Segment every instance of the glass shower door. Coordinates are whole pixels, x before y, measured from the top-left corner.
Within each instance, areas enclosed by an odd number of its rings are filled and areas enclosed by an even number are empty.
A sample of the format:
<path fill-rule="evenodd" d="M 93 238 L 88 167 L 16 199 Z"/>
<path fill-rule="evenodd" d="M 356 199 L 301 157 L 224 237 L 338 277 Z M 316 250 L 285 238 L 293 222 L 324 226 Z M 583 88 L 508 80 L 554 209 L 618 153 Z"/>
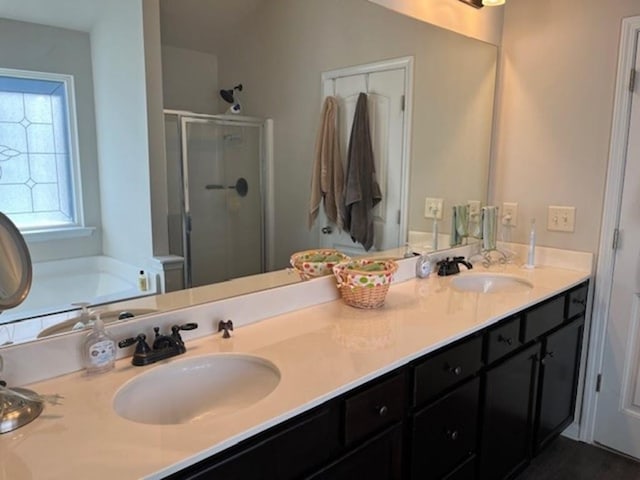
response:
<path fill-rule="evenodd" d="M 263 206 L 261 182 L 261 144 L 262 126 L 219 120 L 192 118 L 182 118 L 183 173 L 186 229 L 187 286 L 198 286 L 227 280 L 264 271 L 264 247 Z"/>

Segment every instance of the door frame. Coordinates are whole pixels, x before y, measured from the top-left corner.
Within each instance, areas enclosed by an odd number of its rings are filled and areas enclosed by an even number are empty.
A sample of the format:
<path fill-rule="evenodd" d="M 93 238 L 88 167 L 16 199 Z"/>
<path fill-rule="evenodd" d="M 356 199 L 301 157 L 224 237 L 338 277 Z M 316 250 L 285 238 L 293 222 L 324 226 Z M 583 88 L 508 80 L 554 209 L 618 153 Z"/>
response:
<path fill-rule="evenodd" d="M 606 182 L 606 186 L 595 279 L 593 312 L 589 336 L 589 351 L 585 379 L 582 422 L 580 426 L 579 439 L 589 443 L 594 443 L 598 395 L 596 391 L 598 375 L 602 372 L 602 368 L 613 281 L 615 253 L 614 244 L 614 236 L 619 225 L 629 134 L 630 115 L 632 103 L 632 93 L 630 89 L 630 72 L 635 66 L 636 49 L 640 47 L 637 40 L 640 33 L 640 16 L 623 18 L 620 39 L 610 146 Z"/>
<path fill-rule="evenodd" d="M 405 80 L 404 89 L 405 93 L 404 104 L 404 123 L 402 143 L 401 170 L 401 178 L 402 192 L 400 206 L 400 218 L 399 231 L 404 237 L 398 247 L 402 247 L 403 243 L 408 241 L 408 214 L 409 188 L 409 160 L 411 156 L 412 109 L 413 101 L 413 78 L 414 56 L 405 56 L 376 62 L 346 67 L 324 72 L 321 75 L 321 98 L 324 99 L 326 94 L 325 87 L 325 82 L 330 80 L 334 81 L 339 78 L 401 69 L 405 70 Z"/>

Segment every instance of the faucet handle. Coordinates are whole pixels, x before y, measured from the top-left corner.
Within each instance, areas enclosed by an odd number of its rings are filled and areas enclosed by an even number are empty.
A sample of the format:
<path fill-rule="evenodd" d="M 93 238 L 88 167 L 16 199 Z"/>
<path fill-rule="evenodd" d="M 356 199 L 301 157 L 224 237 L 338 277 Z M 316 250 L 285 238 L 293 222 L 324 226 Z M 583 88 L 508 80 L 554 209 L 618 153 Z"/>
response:
<path fill-rule="evenodd" d="M 233 331 L 234 328 L 231 320 L 227 320 L 227 321 L 220 320 L 218 324 L 218 332 L 223 331 L 222 339 L 223 338 L 230 338 L 230 334 L 229 331 Z"/>
<path fill-rule="evenodd" d="M 189 322 L 191 323 L 186 323 L 182 325 L 174 325 L 171 327 L 172 335 L 175 339 L 182 341 L 181 337 L 179 333 L 182 329 L 182 331 L 193 330 L 197 328 L 198 328 L 198 324 L 194 322 Z"/>
<path fill-rule="evenodd" d="M 190 322 L 182 325 L 174 325 L 170 328 L 173 330 L 171 331 L 176 333 L 181 330 L 183 331 L 192 330 L 198 328 L 198 324 L 194 322 Z"/>
<path fill-rule="evenodd" d="M 133 337 L 125 339 L 117 343 L 119 348 L 125 348 L 134 344 L 137 343 L 135 351 L 136 354 L 143 354 L 147 353 L 151 351 L 151 349 L 147 343 L 145 334 L 140 334 L 136 337 Z"/>

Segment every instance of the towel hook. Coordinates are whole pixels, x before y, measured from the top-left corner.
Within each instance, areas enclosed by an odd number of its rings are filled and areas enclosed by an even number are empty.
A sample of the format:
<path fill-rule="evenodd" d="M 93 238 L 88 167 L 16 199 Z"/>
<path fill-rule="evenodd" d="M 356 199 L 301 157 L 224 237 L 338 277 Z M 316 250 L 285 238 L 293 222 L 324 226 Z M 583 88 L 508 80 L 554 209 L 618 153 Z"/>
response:
<path fill-rule="evenodd" d="M 365 78 L 365 93 L 369 94 L 369 78 L 370 74 L 368 73 L 366 73 Z"/>

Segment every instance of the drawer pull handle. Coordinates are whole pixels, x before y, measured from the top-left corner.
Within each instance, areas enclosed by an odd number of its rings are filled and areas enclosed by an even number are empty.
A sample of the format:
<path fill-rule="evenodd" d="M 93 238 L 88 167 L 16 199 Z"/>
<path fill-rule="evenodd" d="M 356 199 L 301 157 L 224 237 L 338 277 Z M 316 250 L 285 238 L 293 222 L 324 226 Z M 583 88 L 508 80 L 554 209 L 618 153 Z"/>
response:
<path fill-rule="evenodd" d="M 508 337 L 504 337 L 504 336 L 500 334 L 498 337 L 498 341 L 501 342 L 503 342 L 510 346 L 514 343 L 513 342 L 512 338 Z"/>
<path fill-rule="evenodd" d="M 582 299 L 574 298 L 572 299 L 572 303 L 584 306 L 586 306 L 586 299 Z"/>
<path fill-rule="evenodd" d="M 381 417 L 383 417 L 387 415 L 388 413 L 388 407 L 385 405 L 382 406 L 377 408 L 378 415 Z"/>
<path fill-rule="evenodd" d="M 459 437 L 459 432 L 456 430 L 447 430 L 446 435 L 448 439 L 452 441 L 456 441 Z"/>
<path fill-rule="evenodd" d="M 541 362 L 542 365 L 545 365 L 547 361 L 546 359 L 549 358 L 553 358 L 554 356 L 554 352 L 552 351 L 548 351 L 550 352 L 544 353 L 546 354 L 542 357 Z"/>
<path fill-rule="evenodd" d="M 461 375 L 463 370 L 461 366 L 455 366 L 457 367 L 452 367 L 448 370 L 454 375 L 457 376 Z"/>

